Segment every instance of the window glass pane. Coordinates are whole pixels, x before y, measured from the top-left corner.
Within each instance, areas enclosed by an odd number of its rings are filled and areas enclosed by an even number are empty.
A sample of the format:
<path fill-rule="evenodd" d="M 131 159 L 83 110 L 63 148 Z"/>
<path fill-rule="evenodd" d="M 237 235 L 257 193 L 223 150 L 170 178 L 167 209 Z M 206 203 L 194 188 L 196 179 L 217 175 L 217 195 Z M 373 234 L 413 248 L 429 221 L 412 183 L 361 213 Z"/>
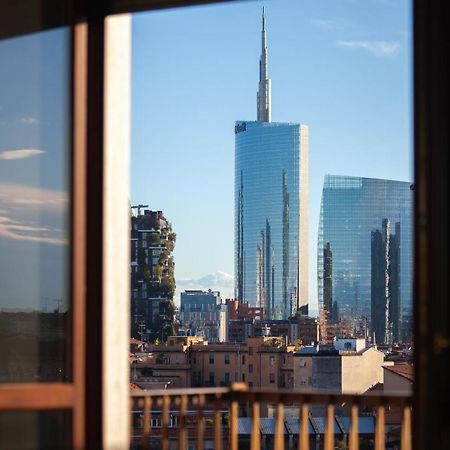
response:
<path fill-rule="evenodd" d="M 69 325 L 69 216 L 70 96 L 70 33 L 68 29 L 58 29 L 6 40 L 0 41 L 0 313 L 0 382 L 64 381 L 70 377 L 67 364 L 69 354 L 67 350 Z"/>
<path fill-rule="evenodd" d="M 59 449 L 70 448 L 70 422 L 71 414 L 67 411 L 29 411 L 25 412 L 4 412 L 0 413 L 0 450 L 10 450 Z"/>
<path fill-rule="evenodd" d="M 412 170 L 412 58 L 411 3 L 397 0 L 364 2 L 287 0 L 274 2 L 232 2 L 212 7 L 161 11 L 133 16 L 132 91 L 131 225 L 154 215 L 168 221 L 176 238 L 169 248 L 167 239 L 160 242 L 171 265 L 170 285 L 177 288 L 169 292 L 159 279 L 147 287 L 149 295 L 132 300 L 132 306 L 166 301 L 172 314 L 154 313 L 131 314 L 131 335 L 150 343 L 167 340 L 171 322 L 179 337 L 205 338 L 200 347 L 191 346 L 189 351 L 215 352 L 219 357 L 198 376 L 195 385 L 208 385 L 208 370 L 214 371 L 216 383 L 223 382 L 225 370 L 235 380 L 251 379 L 255 387 L 298 387 L 362 393 L 384 382 L 383 374 L 388 364 L 412 374 L 413 341 L 412 337 L 414 180 Z M 144 269 L 167 270 L 142 259 L 135 281 L 142 293 Z M 336 363 L 336 376 L 328 376 L 328 358 Z M 187 298 L 196 296 L 196 301 L 188 306 Z M 144 333 L 138 334 L 140 323 L 145 323 Z M 159 237 L 160 223 L 153 232 Z"/>

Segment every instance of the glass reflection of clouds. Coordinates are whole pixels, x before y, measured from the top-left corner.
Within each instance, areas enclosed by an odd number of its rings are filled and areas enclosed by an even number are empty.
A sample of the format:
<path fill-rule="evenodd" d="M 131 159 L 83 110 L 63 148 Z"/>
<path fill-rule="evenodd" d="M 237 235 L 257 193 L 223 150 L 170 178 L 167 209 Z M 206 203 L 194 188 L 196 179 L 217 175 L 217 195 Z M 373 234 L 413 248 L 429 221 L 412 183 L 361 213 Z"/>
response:
<path fill-rule="evenodd" d="M 69 236 L 70 136 L 70 30 L 57 29 L 0 42 L 0 180 L 0 381 L 64 381 L 70 376 L 67 369 L 70 296 Z"/>

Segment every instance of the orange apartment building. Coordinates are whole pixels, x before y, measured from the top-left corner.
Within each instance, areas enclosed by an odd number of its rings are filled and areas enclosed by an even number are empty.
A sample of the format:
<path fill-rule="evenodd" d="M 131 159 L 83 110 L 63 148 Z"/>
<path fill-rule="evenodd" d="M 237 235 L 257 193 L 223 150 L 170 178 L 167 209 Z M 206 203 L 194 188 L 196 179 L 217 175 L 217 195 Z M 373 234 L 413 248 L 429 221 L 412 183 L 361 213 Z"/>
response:
<path fill-rule="evenodd" d="M 131 375 L 134 383 L 145 388 L 153 383 L 164 381 L 172 388 L 228 386 L 235 382 L 246 382 L 250 387 L 261 388 L 293 388 L 293 354 L 295 350 L 295 346 L 285 346 L 282 337 L 266 337 L 248 338 L 246 342 L 241 344 L 220 343 L 210 344 L 202 338 L 194 337 L 170 337 L 167 345 L 148 345 L 145 352 L 137 353 L 133 359 L 131 366 Z"/>

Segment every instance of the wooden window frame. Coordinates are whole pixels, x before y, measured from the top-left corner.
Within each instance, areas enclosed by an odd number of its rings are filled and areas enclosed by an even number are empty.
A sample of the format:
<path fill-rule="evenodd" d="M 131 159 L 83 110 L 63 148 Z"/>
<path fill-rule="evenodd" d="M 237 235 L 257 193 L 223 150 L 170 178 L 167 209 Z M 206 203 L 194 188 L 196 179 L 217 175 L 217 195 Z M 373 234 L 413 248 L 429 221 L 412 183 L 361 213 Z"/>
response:
<path fill-rule="evenodd" d="M 116 296 L 110 297 L 114 273 L 128 264 L 126 231 L 123 236 L 125 220 L 114 226 L 115 219 L 124 212 L 124 199 L 127 194 L 129 148 L 123 148 L 121 155 L 112 142 L 111 127 L 116 122 L 112 90 L 107 85 L 116 82 L 108 65 L 113 63 L 113 53 L 108 52 L 108 43 L 113 41 L 113 24 L 105 22 L 106 16 L 165 8 L 215 3 L 219 0 L 105 0 L 101 2 L 72 1 L 69 8 L 54 0 L 42 0 L 41 17 L 36 18 L 29 12 L 34 0 L 1 4 L 0 25 L 0 39 L 62 26 L 71 26 L 73 33 L 72 69 L 73 112 L 72 211 L 72 255 L 73 379 L 71 383 L 0 384 L 0 410 L 72 409 L 73 413 L 73 448 L 110 448 L 124 442 L 128 432 L 126 423 L 113 430 L 118 417 L 108 417 L 108 408 L 117 403 L 123 410 L 127 395 L 124 388 L 117 394 L 110 387 L 115 383 L 128 385 L 128 370 L 121 360 L 115 371 L 108 340 L 113 331 L 107 327 L 117 312 L 111 302 L 121 296 L 127 282 L 128 270 Z M 413 4 L 414 66 L 415 259 L 414 266 L 415 367 L 416 371 L 414 420 L 416 424 L 414 446 L 419 449 L 450 447 L 447 404 L 444 400 L 449 398 L 450 316 L 447 304 L 449 235 L 448 203 L 449 199 L 448 162 L 450 104 L 448 43 L 450 39 L 450 7 L 448 2 L 415 0 Z M 127 119 L 114 131 L 121 134 L 119 141 L 126 147 Z M 119 173 L 122 177 L 120 185 L 112 190 L 111 183 Z M 109 258 L 118 255 L 116 270 Z M 129 325 L 122 322 L 124 334 Z M 117 164 L 126 161 L 122 168 Z M 117 373 L 109 380 L 112 371 Z"/>

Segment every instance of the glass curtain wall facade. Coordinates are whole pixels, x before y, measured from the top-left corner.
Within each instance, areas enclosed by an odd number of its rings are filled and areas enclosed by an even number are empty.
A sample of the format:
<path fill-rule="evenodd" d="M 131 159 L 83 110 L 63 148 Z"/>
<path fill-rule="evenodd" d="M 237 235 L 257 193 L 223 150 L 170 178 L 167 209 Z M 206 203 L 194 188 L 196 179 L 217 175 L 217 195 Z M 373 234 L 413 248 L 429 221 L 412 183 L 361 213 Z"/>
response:
<path fill-rule="evenodd" d="M 292 123 L 249 122 L 236 122 L 235 131 L 235 266 L 236 282 L 235 293 L 236 297 L 254 306 L 263 307 L 267 318 L 287 318 L 301 306 L 303 312 L 307 312 L 308 292 L 307 254 L 308 204 L 308 126 Z"/>
<path fill-rule="evenodd" d="M 371 317 L 371 233 L 379 229 L 384 220 L 389 220 L 393 224 L 397 224 L 401 227 L 399 272 L 400 280 L 400 306 L 404 321 L 411 317 L 413 270 L 413 186 L 408 182 L 347 176 L 326 175 L 323 188 L 319 226 L 318 249 L 318 285 L 319 307 L 324 307 L 324 263 L 324 248 L 332 251 L 332 303 L 337 302 L 341 317 Z"/>

